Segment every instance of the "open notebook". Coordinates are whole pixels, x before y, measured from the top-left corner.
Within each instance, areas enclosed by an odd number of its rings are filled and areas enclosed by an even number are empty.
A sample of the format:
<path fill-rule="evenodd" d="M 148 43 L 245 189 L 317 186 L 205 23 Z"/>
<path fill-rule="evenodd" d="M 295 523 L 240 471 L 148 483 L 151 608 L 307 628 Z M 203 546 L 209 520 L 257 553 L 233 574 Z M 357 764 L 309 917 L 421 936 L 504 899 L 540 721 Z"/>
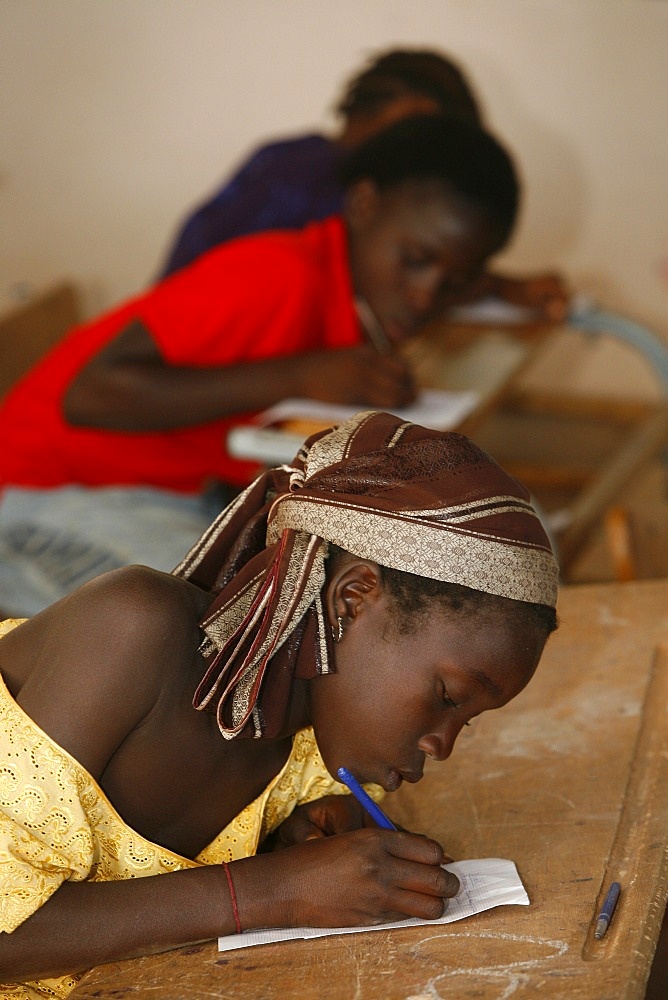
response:
<path fill-rule="evenodd" d="M 332 405 L 308 399 L 288 398 L 259 414 L 254 423 L 233 427 L 227 434 L 227 449 L 234 457 L 272 465 L 291 461 L 306 437 L 318 430 L 341 423 L 366 407 Z M 402 419 L 423 426 L 440 430 L 455 428 L 479 405 L 480 394 L 472 390 L 459 391 L 421 390 L 415 403 L 408 407 L 390 411 Z"/>
<path fill-rule="evenodd" d="M 479 400 L 479 394 L 473 390 L 451 391 L 432 389 L 424 389 L 419 392 L 415 402 L 408 407 L 389 410 L 406 421 L 441 430 L 446 430 L 459 424 L 475 407 Z M 288 421 L 300 420 L 317 422 L 325 425 L 341 423 L 362 409 L 373 409 L 373 407 L 359 407 L 328 404 L 315 400 L 299 398 L 288 398 L 264 411 L 259 417 L 259 423 L 265 426 L 275 425 Z"/>
<path fill-rule="evenodd" d="M 489 858 L 448 863 L 445 867 L 458 876 L 461 886 L 458 895 L 450 900 L 442 917 L 434 921 L 421 920 L 416 918 L 370 926 L 326 928 L 310 927 L 261 929 L 218 938 L 218 951 L 225 951 L 286 940 L 312 938 L 334 935 L 358 933 L 426 925 L 431 926 L 460 920 L 496 906 L 514 904 L 529 905 L 529 900 L 514 863 L 504 859 Z"/>

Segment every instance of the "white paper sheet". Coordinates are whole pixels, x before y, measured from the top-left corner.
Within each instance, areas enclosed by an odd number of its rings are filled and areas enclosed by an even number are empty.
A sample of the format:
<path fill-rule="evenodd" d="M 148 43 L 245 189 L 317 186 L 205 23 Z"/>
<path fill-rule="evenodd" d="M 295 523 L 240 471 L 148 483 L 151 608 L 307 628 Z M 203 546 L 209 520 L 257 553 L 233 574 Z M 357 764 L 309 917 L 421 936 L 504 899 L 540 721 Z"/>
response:
<path fill-rule="evenodd" d="M 389 411 L 405 420 L 438 430 L 447 430 L 456 426 L 475 408 L 479 400 L 479 393 L 473 390 L 451 391 L 430 389 L 420 391 L 414 404 L 408 407 L 395 409 Z M 337 424 L 342 422 L 361 410 L 374 408 L 332 405 L 308 399 L 290 398 L 284 400 L 260 414 L 258 420 L 264 427 L 281 421 L 297 419 Z"/>
<path fill-rule="evenodd" d="M 529 905 L 529 900 L 514 863 L 504 859 L 489 858 L 454 862 L 444 866 L 460 878 L 461 887 L 457 896 L 450 900 L 443 916 L 437 920 L 427 921 L 414 918 L 372 926 L 325 928 L 283 928 L 263 929 L 245 932 L 240 935 L 225 936 L 218 939 L 218 951 L 225 951 L 293 939 L 302 939 L 428 925 L 444 924 L 460 920 L 496 906 L 514 904 Z"/>

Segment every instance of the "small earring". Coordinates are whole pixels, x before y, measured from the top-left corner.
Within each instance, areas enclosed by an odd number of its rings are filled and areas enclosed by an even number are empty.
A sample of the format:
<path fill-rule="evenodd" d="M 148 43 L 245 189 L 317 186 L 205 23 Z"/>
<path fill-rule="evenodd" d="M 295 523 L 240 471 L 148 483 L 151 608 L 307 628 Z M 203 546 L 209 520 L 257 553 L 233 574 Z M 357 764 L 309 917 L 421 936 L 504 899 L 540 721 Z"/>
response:
<path fill-rule="evenodd" d="M 334 625 L 331 626 L 331 631 L 332 637 L 335 643 L 337 643 L 341 641 L 343 634 L 343 622 L 341 617 L 337 615 L 337 627 L 336 631 Z"/>

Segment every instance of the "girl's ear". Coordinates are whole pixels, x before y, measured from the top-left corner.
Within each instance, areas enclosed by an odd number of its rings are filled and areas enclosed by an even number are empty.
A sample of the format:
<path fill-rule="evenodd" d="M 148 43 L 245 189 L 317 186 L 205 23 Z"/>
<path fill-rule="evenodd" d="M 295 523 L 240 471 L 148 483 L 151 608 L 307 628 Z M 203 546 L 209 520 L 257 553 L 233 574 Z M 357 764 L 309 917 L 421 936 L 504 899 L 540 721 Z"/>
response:
<path fill-rule="evenodd" d="M 326 609 L 329 622 L 333 627 L 340 618 L 345 629 L 346 623 L 351 624 L 363 611 L 368 602 L 377 600 L 383 589 L 382 572 L 378 564 L 372 561 L 355 558 L 345 562 L 334 572 L 327 586 Z"/>
<path fill-rule="evenodd" d="M 378 209 L 380 198 L 380 193 L 374 182 L 369 179 L 361 179 L 353 184 L 347 189 L 344 201 L 344 214 L 351 231 L 356 232 L 367 225 L 374 219 Z"/>

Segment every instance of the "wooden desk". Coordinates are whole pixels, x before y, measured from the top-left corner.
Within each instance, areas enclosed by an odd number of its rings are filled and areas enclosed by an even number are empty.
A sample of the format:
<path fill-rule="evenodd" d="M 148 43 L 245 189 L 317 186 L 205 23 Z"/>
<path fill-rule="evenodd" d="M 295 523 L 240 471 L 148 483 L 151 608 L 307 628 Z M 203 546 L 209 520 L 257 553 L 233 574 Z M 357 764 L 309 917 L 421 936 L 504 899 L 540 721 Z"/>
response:
<path fill-rule="evenodd" d="M 668 440 L 668 349 L 654 337 L 639 358 L 648 363 L 653 356 L 657 367 L 651 369 L 663 392 L 659 399 L 651 401 L 599 397 L 568 391 L 538 390 L 524 379 L 547 354 L 564 341 L 574 353 L 583 336 L 575 320 L 573 326 L 526 325 L 499 329 L 436 323 L 424 336 L 405 342 L 404 353 L 410 362 L 419 385 L 432 388 L 475 388 L 481 392 L 479 405 L 456 429 L 468 435 L 529 488 L 548 524 L 552 538 L 556 541 L 563 581 L 572 582 L 571 570 L 625 487 L 660 456 Z M 643 572 L 642 554 L 629 527 L 626 544 L 633 552 L 635 564 L 629 572 L 617 565 L 613 540 L 609 539 L 615 580 L 653 575 Z"/>
<path fill-rule="evenodd" d="M 668 580 L 565 588 L 560 603 L 561 629 L 551 640 L 538 673 L 525 692 L 505 708 L 482 717 L 463 733 L 451 761 L 428 766 L 425 780 L 386 799 L 388 811 L 407 826 L 438 838 L 455 857 L 500 856 L 515 859 L 531 900 L 531 907 L 501 907 L 455 924 L 279 944 L 220 955 L 214 943 L 91 970 L 71 996 L 74 1000 L 128 997 L 177 1000 L 220 997 L 248 1000 L 316 997 L 320 1000 L 468 1000 L 533 1000 L 537 997 L 576 1000 L 627 1000 L 642 998 L 666 900 L 668 736 L 666 705 L 668 690 Z M 594 917 L 612 880 L 622 882 L 622 895 L 608 934 L 598 943 L 593 936 Z"/>

